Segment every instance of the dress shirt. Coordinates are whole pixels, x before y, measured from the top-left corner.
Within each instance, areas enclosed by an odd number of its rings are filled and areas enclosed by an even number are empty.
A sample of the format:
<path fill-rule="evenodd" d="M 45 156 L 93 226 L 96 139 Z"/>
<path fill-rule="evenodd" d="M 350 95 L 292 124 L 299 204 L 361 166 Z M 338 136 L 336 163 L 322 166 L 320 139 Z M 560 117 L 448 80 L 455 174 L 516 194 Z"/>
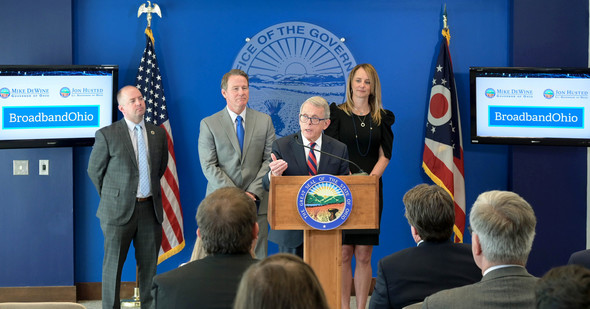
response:
<path fill-rule="evenodd" d="M 321 150 L 322 139 L 323 133 L 322 134 L 315 142 L 316 144 L 314 148 L 314 153 L 316 158 L 318 171 L 319 169 L 320 163 L 320 159 L 321 153 L 317 150 Z M 303 145 L 305 145 L 309 147 L 311 147 L 311 142 L 302 135 L 302 141 Z M 309 148 L 304 147 L 306 161 L 308 157 L 310 150 Z"/>
<path fill-rule="evenodd" d="M 483 276 L 484 276 L 488 273 L 494 270 L 502 268 L 511 267 L 518 267 L 525 268 L 521 265 L 511 264 L 506 264 L 502 265 L 498 265 L 490 267 L 484 271 Z"/>
<path fill-rule="evenodd" d="M 135 132 L 135 128 L 136 124 L 129 120 L 124 117 L 125 122 L 126 122 L 132 143 L 135 155 L 137 161 L 138 155 L 138 147 L 137 138 Z M 149 147 L 146 127 L 143 119 L 139 124 L 142 129 L 142 134 L 146 148 L 146 152 L 148 167 L 150 166 Z M 137 197 L 142 198 L 145 196 L 141 196 L 139 188 L 139 182 L 138 184 L 137 193 Z M 151 196 L 151 187 L 150 192 L 146 197 Z M 147 176 L 150 177 L 150 175 Z"/>
<path fill-rule="evenodd" d="M 226 107 L 227 110 L 232 120 L 233 125 L 234 129 L 236 132 L 237 134 L 237 126 L 236 119 L 238 115 L 238 114 L 235 113 L 228 108 Z M 241 114 L 239 114 L 242 118 L 242 124 L 244 128 L 244 132 L 245 130 L 246 122 L 245 124 L 246 118 L 246 109 L 245 107 Z"/>

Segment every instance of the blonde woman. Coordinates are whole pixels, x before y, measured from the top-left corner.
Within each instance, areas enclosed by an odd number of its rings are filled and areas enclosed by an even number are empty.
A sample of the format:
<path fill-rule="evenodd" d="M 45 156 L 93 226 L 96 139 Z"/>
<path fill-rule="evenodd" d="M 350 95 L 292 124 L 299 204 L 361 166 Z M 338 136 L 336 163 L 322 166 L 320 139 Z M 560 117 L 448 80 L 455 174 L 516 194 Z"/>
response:
<path fill-rule="evenodd" d="M 380 219 L 383 205 L 382 198 L 382 185 L 381 178 L 391 158 L 393 139 L 393 134 L 391 127 L 396 119 L 391 111 L 383 109 L 381 98 L 381 88 L 379 78 L 375 69 L 371 64 L 359 64 L 352 69 L 348 78 L 346 92 L 346 101 L 339 105 L 331 103 L 331 125 L 325 130 L 326 134 L 335 138 L 347 145 L 350 159 L 371 175 L 380 176 L 379 217 Z M 343 248 L 342 257 L 343 271 L 342 294 L 342 308 L 349 308 L 352 285 L 352 270 L 351 263 L 353 255 L 356 261 L 354 280 L 355 291 L 358 308 L 366 308 L 372 275 L 371 258 L 373 246 L 379 245 L 379 229 L 374 230 L 357 230 L 343 231 Z M 352 173 L 359 172 L 352 164 L 350 168 Z"/>

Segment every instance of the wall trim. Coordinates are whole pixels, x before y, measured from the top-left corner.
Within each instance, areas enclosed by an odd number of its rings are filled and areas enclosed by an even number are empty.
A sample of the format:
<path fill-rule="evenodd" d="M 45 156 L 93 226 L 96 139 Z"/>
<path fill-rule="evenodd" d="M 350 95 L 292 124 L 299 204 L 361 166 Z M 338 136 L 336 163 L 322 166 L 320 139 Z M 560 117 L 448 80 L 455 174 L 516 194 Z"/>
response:
<path fill-rule="evenodd" d="M 31 286 L 29 287 L 0 287 L 0 302 L 76 302 L 76 286 Z"/>
<path fill-rule="evenodd" d="M 77 299 L 78 301 L 85 300 L 102 300 L 102 282 L 87 282 L 85 283 L 76 283 Z M 136 282 L 121 282 L 120 299 L 131 299 L 133 296 L 133 291 L 136 286 Z"/>
<path fill-rule="evenodd" d="M 78 283 L 74 286 L 40 286 L 18 287 L 0 287 L 0 303 L 5 302 L 75 302 L 85 300 L 102 300 L 102 282 L 90 282 L 88 283 Z M 121 290 L 120 295 L 121 299 L 132 299 L 136 282 L 121 282 Z"/>

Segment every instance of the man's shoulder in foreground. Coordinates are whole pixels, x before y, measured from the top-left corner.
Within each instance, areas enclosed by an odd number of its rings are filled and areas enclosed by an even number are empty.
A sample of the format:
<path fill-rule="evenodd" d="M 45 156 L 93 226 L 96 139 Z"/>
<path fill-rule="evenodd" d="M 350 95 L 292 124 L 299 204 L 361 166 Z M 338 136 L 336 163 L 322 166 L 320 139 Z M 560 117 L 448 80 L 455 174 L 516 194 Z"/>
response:
<path fill-rule="evenodd" d="M 527 272 L 524 267 L 516 266 L 512 266 L 494 270 L 486 274 L 480 282 L 456 288 L 440 291 L 428 297 L 424 300 L 423 308 L 475 308 L 479 307 L 494 308 L 535 308 L 535 300 L 534 287 L 538 279 Z"/>
<path fill-rule="evenodd" d="M 249 266 L 259 261 L 247 254 L 223 255 L 209 256 L 186 264 L 178 268 L 154 277 L 152 292 L 156 301 L 156 308 L 231 308 L 241 276 Z"/>

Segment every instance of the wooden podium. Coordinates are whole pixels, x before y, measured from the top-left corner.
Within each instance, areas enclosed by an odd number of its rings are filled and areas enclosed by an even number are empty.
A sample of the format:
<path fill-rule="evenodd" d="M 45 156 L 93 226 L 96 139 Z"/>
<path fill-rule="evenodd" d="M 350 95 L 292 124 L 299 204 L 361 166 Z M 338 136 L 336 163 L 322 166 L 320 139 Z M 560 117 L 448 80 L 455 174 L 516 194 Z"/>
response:
<path fill-rule="evenodd" d="M 272 229 L 277 230 L 303 230 L 304 238 L 304 261 L 314 269 L 323 287 L 330 307 L 336 309 L 341 308 L 342 256 L 342 229 L 376 229 L 379 225 L 379 178 L 375 176 L 336 176 L 344 182 L 350 189 L 353 201 L 352 210 L 346 222 L 336 229 L 325 231 L 312 228 L 299 216 L 297 204 L 297 195 L 303 184 L 311 176 L 272 176 L 270 184 L 268 210 L 268 220 Z"/>

